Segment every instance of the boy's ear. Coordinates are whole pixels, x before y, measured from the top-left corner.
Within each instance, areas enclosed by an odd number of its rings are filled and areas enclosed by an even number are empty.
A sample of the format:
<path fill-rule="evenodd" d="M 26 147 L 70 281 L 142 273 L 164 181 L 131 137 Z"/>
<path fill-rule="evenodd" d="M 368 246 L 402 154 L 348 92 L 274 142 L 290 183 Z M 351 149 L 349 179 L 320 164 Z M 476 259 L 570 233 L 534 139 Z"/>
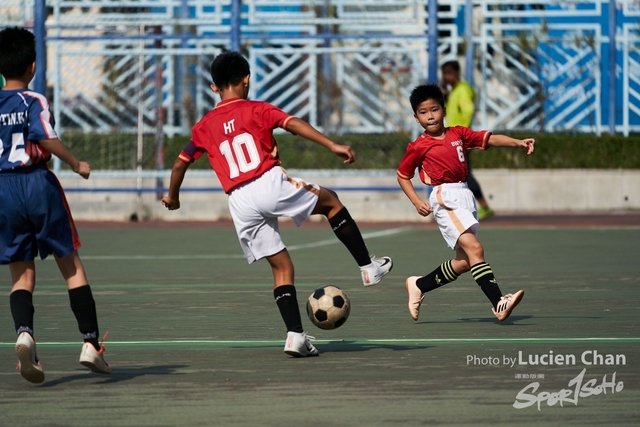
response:
<path fill-rule="evenodd" d="M 249 74 L 244 77 L 242 82 L 244 87 L 248 87 L 249 86 L 250 74 Z"/>
<path fill-rule="evenodd" d="M 220 90 L 217 86 L 216 84 L 211 84 L 210 87 L 213 92 L 217 94 L 220 94 Z"/>
<path fill-rule="evenodd" d="M 35 61 L 27 67 L 25 71 L 25 75 L 31 76 L 31 78 L 35 75 L 36 67 L 36 63 Z"/>
<path fill-rule="evenodd" d="M 420 123 L 418 119 L 417 114 L 414 113 L 413 116 L 416 122 L 419 123 Z"/>

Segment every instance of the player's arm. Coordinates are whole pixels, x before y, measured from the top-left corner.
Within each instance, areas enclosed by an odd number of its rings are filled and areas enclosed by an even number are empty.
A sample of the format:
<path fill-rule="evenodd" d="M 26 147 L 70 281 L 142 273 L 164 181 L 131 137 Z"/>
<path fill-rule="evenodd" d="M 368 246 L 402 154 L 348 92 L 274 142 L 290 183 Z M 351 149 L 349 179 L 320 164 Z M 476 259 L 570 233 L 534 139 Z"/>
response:
<path fill-rule="evenodd" d="M 185 147 L 176 159 L 172 168 L 168 195 L 162 198 L 161 202 L 168 210 L 175 210 L 180 208 L 179 193 L 185 175 L 191 163 L 200 157 L 205 152 L 201 149 L 197 148 L 192 139 Z"/>
<path fill-rule="evenodd" d="M 62 161 L 70 166 L 73 171 L 81 176 L 85 179 L 88 179 L 91 171 L 90 165 L 86 162 L 82 161 L 78 161 L 62 142 L 59 138 L 55 138 L 51 139 L 43 139 L 38 142 L 48 151 L 58 157 Z"/>
<path fill-rule="evenodd" d="M 397 178 L 399 184 L 401 188 L 405 194 L 409 199 L 416 209 L 421 216 L 425 216 L 429 215 L 432 211 L 430 204 L 426 201 L 421 199 L 415 190 L 412 182 L 410 179 L 406 179 L 398 175 Z"/>
<path fill-rule="evenodd" d="M 174 163 L 171 174 L 168 195 L 162 198 L 161 203 L 169 210 L 176 210 L 180 208 L 179 193 L 185 175 L 191 162 L 184 162 L 179 156 Z"/>
<path fill-rule="evenodd" d="M 489 138 L 487 142 L 488 146 L 501 147 L 509 147 L 520 148 L 526 151 L 528 155 L 532 154 L 534 150 L 535 139 L 531 138 L 527 138 L 522 140 L 513 138 L 505 135 L 500 135 L 492 134 Z"/>
<path fill-rule="evenodd" d="M 296 134 L 323 146 L 328 149 L 336 155 L 344 159 L 344 163 L 353 163 L 356 159 L 355 154 L 349 146 L 337 144 L 318 131 L 312 126 L 305 121 L 295 117 L 286 122 L 286 130 L 294 134 Z"/>

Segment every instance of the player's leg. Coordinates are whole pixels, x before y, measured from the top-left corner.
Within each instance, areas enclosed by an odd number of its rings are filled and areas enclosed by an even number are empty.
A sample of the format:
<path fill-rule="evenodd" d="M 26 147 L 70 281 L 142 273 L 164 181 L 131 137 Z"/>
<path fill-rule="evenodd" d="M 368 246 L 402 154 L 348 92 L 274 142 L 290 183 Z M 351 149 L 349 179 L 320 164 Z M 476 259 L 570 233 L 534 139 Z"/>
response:
<path fill-rule="evenodd" d="M 36 345 L 34 339 L 34 318 L 33 293 L 35 286 L 35 267 L 34 260 L 38 252 L 38 248 L 32 232 L 33 227 L 30 219 L 33 213 L 28 202 L 29 195 L 37 190 L 32 187 L 32 174 L 5 172 L 0 175 L 0 264 L 8 264 L 12 281 L 10 297 L 10 308 L 18 337 L 16 341 L 15 351 L 19 361 L 19 367 L 21 375 L 30 382 L 39 383 L 44 381 L 44 373 L 36 352 Z"/>
<path fill-rule="evenodd" d="M 302 326 L 301 316 L 297 299 L 296 289 L 294 285 L 294 267 L 287 249 L 284 249 L 277 253 L 266 257 L 272 269 L 274 280 L 274 288 L 273 295 L 283 320 L 287 329 L 287 337 L 284 352 L 295 357 L 316 356 L 320 353 L 317 350 L 310 342 Z"/>
<path fill-rule="evenodd" d="M 59 269 L 67 285 L 71 308 L 75 316 L 84 341 L 80 361 L 83 365 L 87 359 L 91 362 L 91 369 L 96 372 L 109 373 L 110 369 L 103 356 L 104 348 L 98 341 L 98 327 L 94 301 L 83 266 L 78 255 L 77 250 L 81 245 L 75 225 L 63 190 L 56 176 L 48 170 L 44 169 L 33 174 L 31 184 L 33 191 L 28 201 L 29 209 L 32 214 L 33 227 L 40 255 L 43 259 L 48 255 L 53 254 Z"/>
<path fill-rule="evenodd" d="M 456 251 L 456 258 L 445 262 L 430 273 L 424 276 L 410 276 L 405 281 L 405 285 L 408 295 L 408 308 L 412 319 L 417 321 L 420 309 L 426 293 L 456 280 L 458 276 L 469 270 L 468 261 L 465 253 L 458 245 L 461 235 L 467 232 L 473 235 L 479 224 L 473 214 L 475 207 L 473 196 L 464 184 L 446 184 L 435 186 L 429 200 L 433 210 L 433 214 L 440 231 L 448 246 Z"/>
<path fill-rule="evenodd" d="M 387 257 L 383 257 L 377 258 L 370 255 L 357 224 L 350 215 L 348 210 L 340 201 L 336 193 L 321 186 L 317 203 L 311 214 L 321 214 L 327 217 L 332 228 L 335 234 L 338 238 L 347 248 L 357 263 L 360 268 L 364 286 L 370 286 L 379 283 L 384 276 L 392 269 L 393 265 L 391 258 Z"/>
<path fill-rule="evenodd" d="M 274 298 L 287 329 L 287 339 L 284 351 L 294 356 L 314 356 L 319 353 L 310 343 L 303 329 L 294 282 L 294 266 L 279 233 L 278 216 L 286 214 L 298 224 L 308 216 L 315 202 L 315 196 L 302 188 L 299 194 L 293 194 L 291 184 L 287 184 L 287 175 L 279 168 L 274 168 L 253 182 L 233 191 L 229 196 L 229 207 L 240 244 L 248 262 L 252 263 L 265 257 L 271 266 L 274 279 Z M 294 200 L 302 198 L 296 206 L 296 210 L 280 207 L 281 200 Z"/>
<path fill-rule="evenodd" d="M 484 260 L 484 251 L 482 246 L 477 238 L 473 233 L 465 232 L 460 237 L 458 241 L 459 246 L 466 255 L 470 266 L 470 270 L 473 277 L 476 282 L 490 301 L 493 307 L 496 307 L 502 296 L 501 292 L 490 265 Z"/>
<path fill-rule="evenodd" d="M 459 263 L 460 254 L 458 252 L 465 253 L 461 250 L 457 250 L 457 258 L 449 260 L 443 263 L 430 273 L 424 276 L 411 276 L 406 279 L 405 284 L 409 297 L 409 311 L 412 318 L 417 321 L 419 314 L 419 310 L 426 293 L 450 283 L 454 281 L 462 274 L 469 270 L 467 261 L 465 270 L 465 263 Z"/>
<path fill-rule="evenodd" d="M 61 257 L 54 255 L 58 267 L 67 285 L 71 309 L 77 321 L 78 327 L 84 341 L 79 362 L 88 367 L 94 372 L 107 374 L 111 372 L 111 368 L 104 358 L 105 346 L 99 343 L 99 331 L 96 306 L 84 268 L 77 251 L 74 250 L 71 254 Z"/>
<path fill-rule="evenodd" d="M 503 295 L 500 289 L 491 267 L 485 260 L 483 247 L 477 238 L 473 233 L 465 232 L 460 237 L 458 242 L 468 259 L 468 263 L 472 276 L 483 292 L 491 302 L 493 312 L 500 321 L 504 320 L 509 316 L 511 312 L 518 304 L 524 295 L 524 291 L 520 290 L 515 294 L 511 294 Z"/>
<path fill-rule="evenodd" d="M 19 361 L 19 369 L 22 376 L 29 381 L 35 383 L 40 383 L 44 381 L 44 373 L 36 352 L 36 345 L 33 337 L 34 333 L 34 309 L 32 298 L 35 285 L 35 265 L 33 261 L 27 261 L 23 262 L 14 262 L 9 264 L 13 284 L 10 296 L 10 306 L 15 328 L 18 336 L 15 347 L 15 351 Z"/>

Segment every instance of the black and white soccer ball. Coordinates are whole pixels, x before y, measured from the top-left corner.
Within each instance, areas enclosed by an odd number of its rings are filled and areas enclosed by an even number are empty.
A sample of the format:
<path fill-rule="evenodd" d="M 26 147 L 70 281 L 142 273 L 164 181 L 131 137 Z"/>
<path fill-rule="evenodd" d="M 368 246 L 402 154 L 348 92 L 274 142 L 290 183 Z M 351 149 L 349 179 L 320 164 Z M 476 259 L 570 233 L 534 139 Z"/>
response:
<path fill-rule="evenodd" d="M 337 328 L 345 323 L 350 313 L 350 301 L 345 292 L 337 287 L 331 285 L 327 285 L 317 289 L 309 296 L 306 307 L 309 319 L 318 327 L 322 329 L 329 330 Z"/>

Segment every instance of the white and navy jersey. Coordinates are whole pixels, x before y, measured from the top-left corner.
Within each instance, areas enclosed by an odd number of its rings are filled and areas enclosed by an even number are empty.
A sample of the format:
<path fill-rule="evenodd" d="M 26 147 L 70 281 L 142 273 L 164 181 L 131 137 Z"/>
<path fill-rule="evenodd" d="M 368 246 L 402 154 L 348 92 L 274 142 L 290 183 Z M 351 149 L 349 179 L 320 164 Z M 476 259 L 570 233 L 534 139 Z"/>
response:
<path fill-rule="evenodd" d="M 42 95 L 25 89 L 17 90 L 0 90 L 0 172 L 24 168 L 45 163 L 51 158 L 51 154 L 39 144 L 39 140 L 59 138 L 54 129 L 55 121 L 46 98 Z"/>

